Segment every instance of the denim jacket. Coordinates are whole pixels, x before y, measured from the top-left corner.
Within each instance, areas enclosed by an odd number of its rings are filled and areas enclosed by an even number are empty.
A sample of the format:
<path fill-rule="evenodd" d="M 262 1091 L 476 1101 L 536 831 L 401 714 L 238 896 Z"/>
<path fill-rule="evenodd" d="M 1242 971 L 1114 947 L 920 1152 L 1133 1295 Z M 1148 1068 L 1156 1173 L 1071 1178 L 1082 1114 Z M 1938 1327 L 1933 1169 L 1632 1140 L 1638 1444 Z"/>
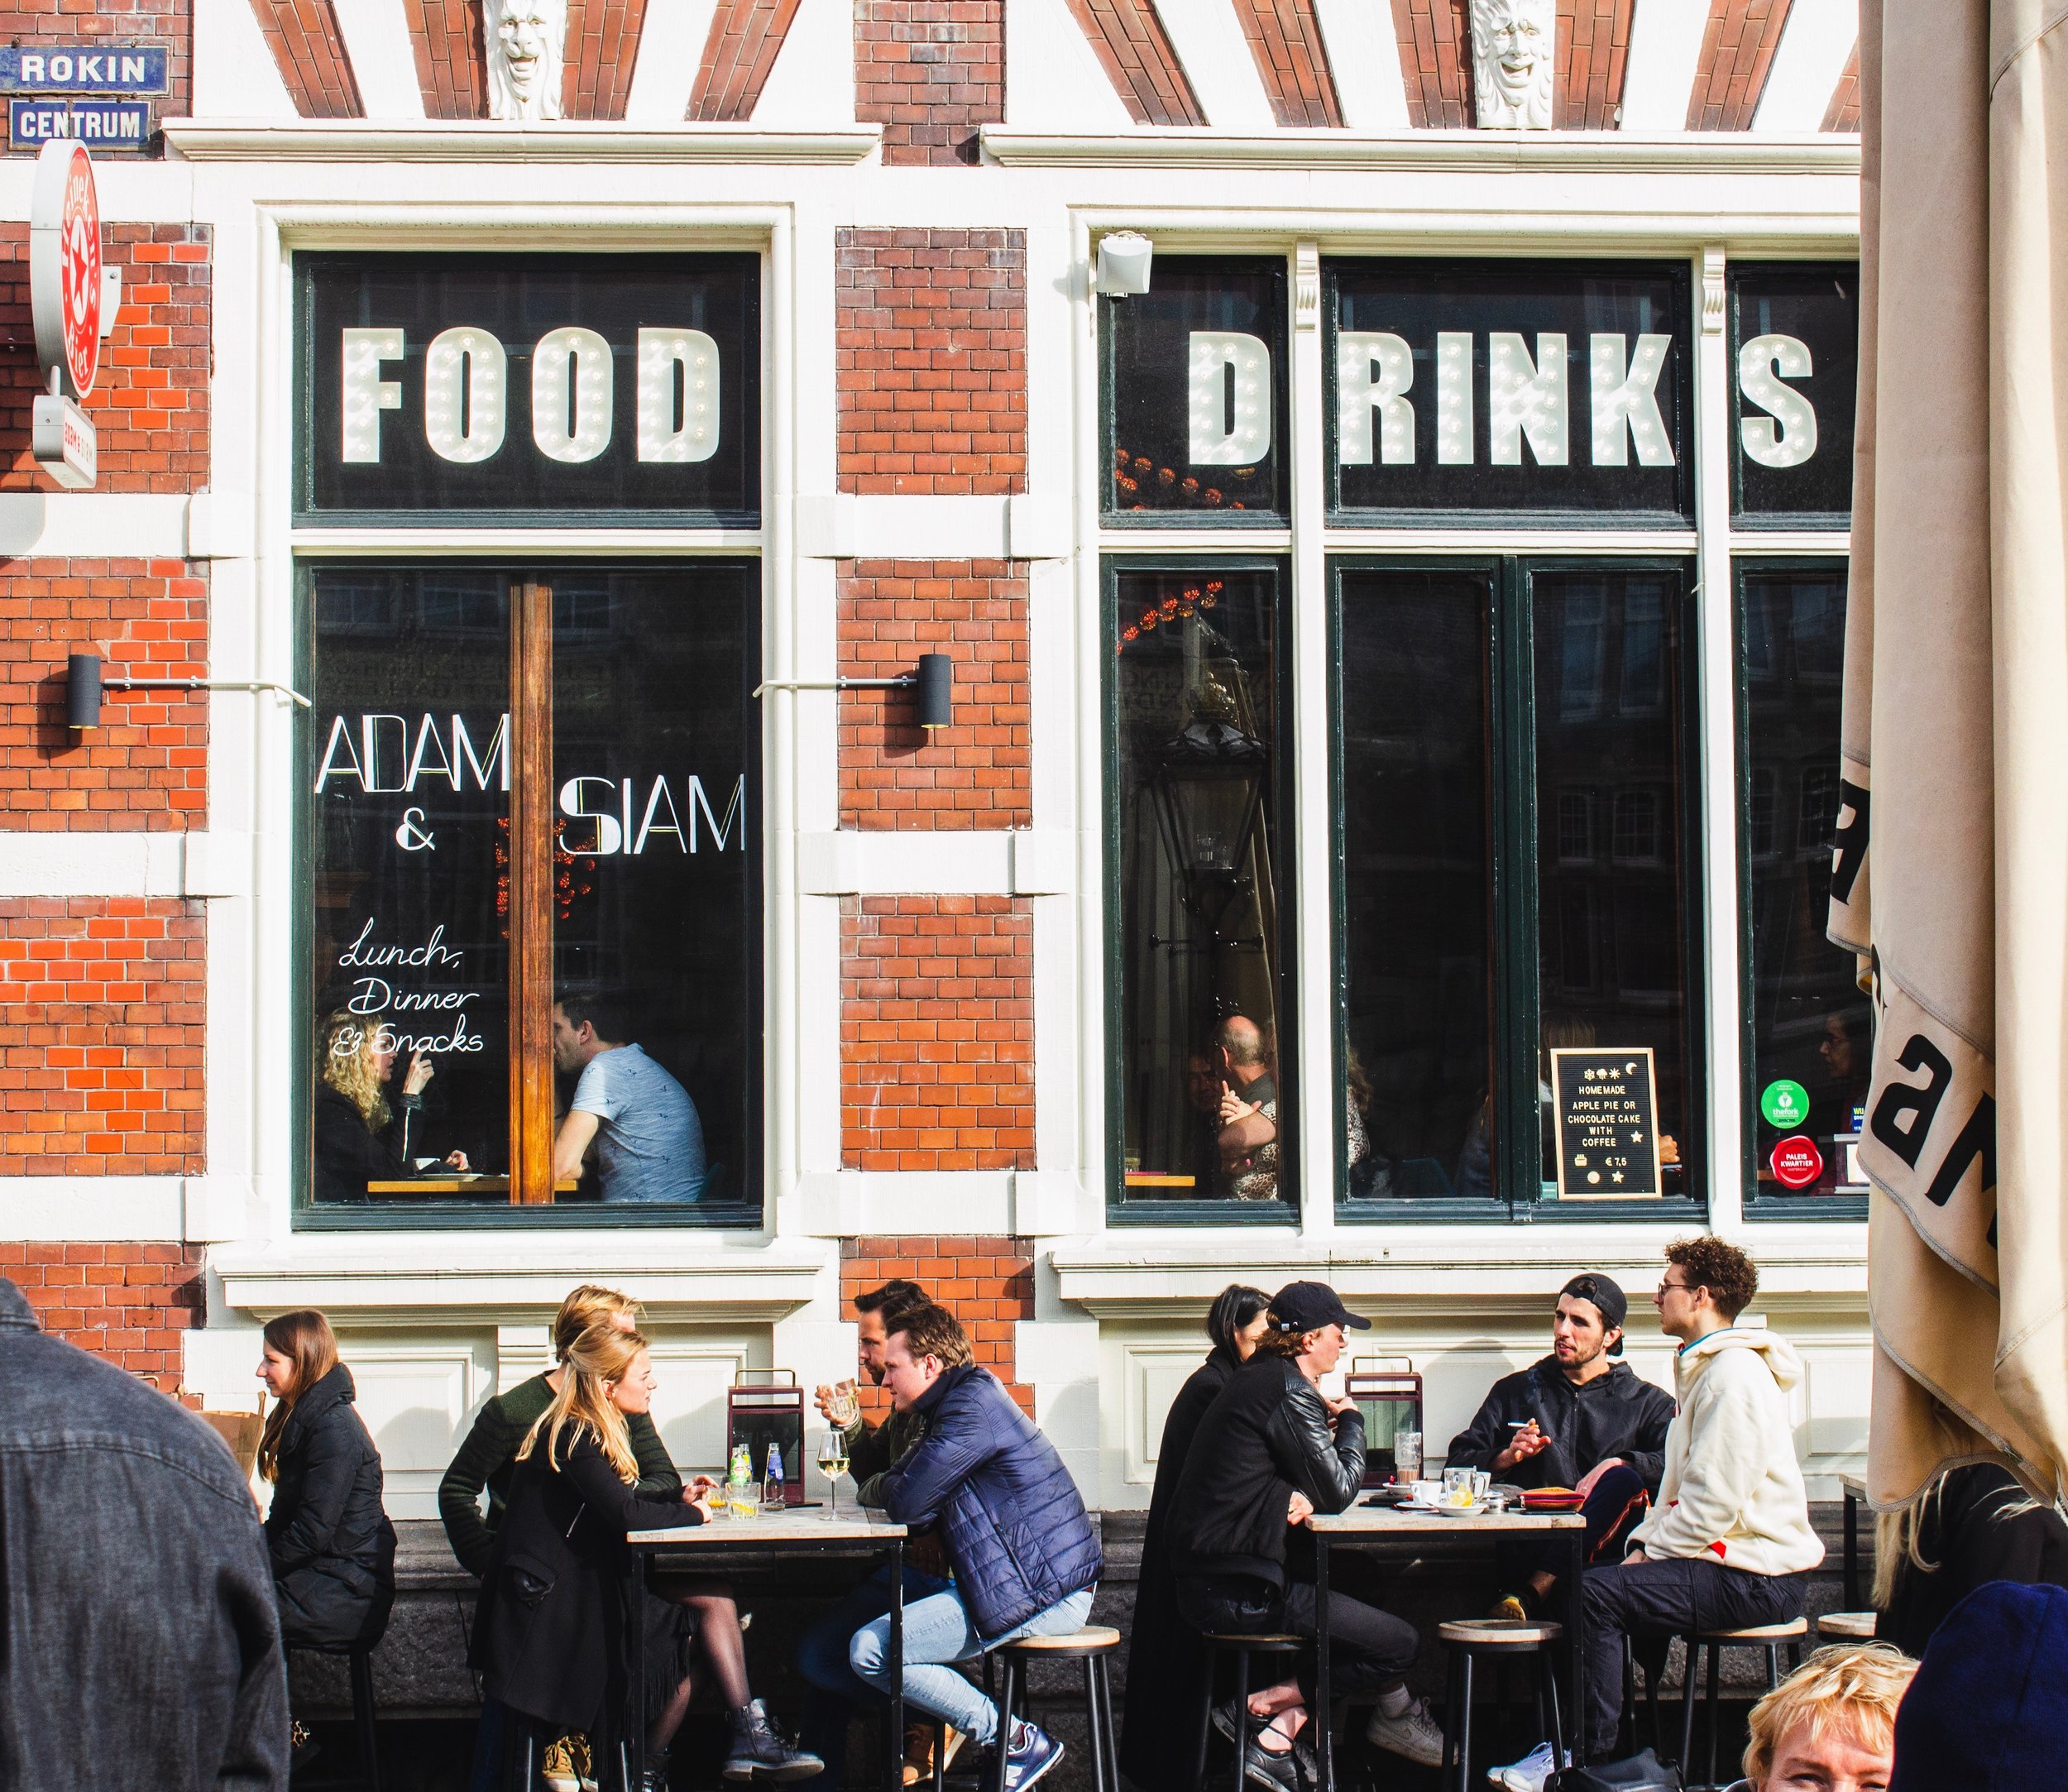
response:
<path fill-rule="evenodd" d="M 272 1579 L 256 1508 L 244 1478 L 223 1442 L 200 1421 L 134 1377 L 70 1344 L 44 1336 L 21 1290 L 0 1276 L 0 1786 L 52 1792 L 149 1786 L 155 1792 L 285 1792 L 289 1747 L 287 1690 Z"/>

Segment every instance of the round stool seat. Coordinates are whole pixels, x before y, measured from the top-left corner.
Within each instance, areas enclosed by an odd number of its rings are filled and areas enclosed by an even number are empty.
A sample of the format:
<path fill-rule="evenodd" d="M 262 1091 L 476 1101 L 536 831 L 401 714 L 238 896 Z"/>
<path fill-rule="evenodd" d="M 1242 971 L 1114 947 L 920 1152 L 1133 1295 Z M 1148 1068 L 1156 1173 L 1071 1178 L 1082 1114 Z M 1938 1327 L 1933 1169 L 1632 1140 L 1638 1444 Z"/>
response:
<path fill-rule="evenodd" d="M 1872 1610 L 1862 1612 L 1830 1612 L 1821 1615 L 1817 1621 L 1820 1636 L 1850 1641 L 1870 1641 L 1875 1637 L 1879 1613 Z"/>
<path fill-rule="evenodd" d="M 1122 1634 L 1111 1627 L 1092 1625 L 1073 1631 L 1022 1637 L 1001 1646 L 1003 1649 L 1069 1657 L 1079 1657 L 1101 1654 L 1118 1647 Z"/>
<path fill-rule="evenodd" d="M 1218 1647 L 1246 1649 L 1256 1652 L 1285 1652 L 1300 1650 L 1306 1646 L 1306 1638 L 1283 1633 L 1202 1633 L 1202 1641 Z"/>
<path fill-rule="evenodd" d="M 1774 1624 L 1696 1632 L 1696 1641 L 1704 1643 L 1760 1645 L 1804 1636 L 1808 1631 L 1808 1620 L 1801 1617 Z"/>
<path fill-rule="evenodd" d="M 1504 1619 L 1479 1619 L 1442 1622 L 1438 1626 L 1439 1639 L 1444 1643 L 1479 1649 L 1533 1650 L 1558 1640 L 1563 1635 L 1563 1626 L 1557 1622 Z"/>

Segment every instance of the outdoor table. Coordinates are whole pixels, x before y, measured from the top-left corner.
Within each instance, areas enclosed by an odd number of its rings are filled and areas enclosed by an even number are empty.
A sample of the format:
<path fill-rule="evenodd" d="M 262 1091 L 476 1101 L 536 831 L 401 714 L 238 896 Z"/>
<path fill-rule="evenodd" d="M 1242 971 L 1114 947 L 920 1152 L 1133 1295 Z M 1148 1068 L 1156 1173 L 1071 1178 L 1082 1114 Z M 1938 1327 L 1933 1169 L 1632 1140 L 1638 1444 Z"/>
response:
<path fill-rule="evenodd" d="M 687 1571 L 730 1574 L 764 1562 L 802 1559 L 813 1560 L 887 1555 L 891 1570 L 889 1655 L 892 1684 L 884 1784 L 893 1792 L 902 1787 L 903 1722 L 902 1686 L 903 1624 L 902 1571 L 907 1528 L 864 1509 L 851 1507 L 835 1514 L 826 1507 L 802 1507 L 746 1519 L 716 1519 L 706 1524 L 632 1531 L 627 1536 L 639 1563 L 642 1590 L 650 1580 L 652 1564 L 661 1555 L 680 1558 Z M 644 1625 L 643 1611 L 637 1625 L 631 1693 L 640 1707 L 632 1738 L 634 1786 L 639 1785 L 644 1769 Z"/>
<path fill-rule="evenodd" d="M 1859 1587 L 1859 1515 L 1860 1504 L 1867 1499 L 1867 1489 L 1863 1478 L 1841 1473 L 1838 1477 L 1843 1495 L 1842 1564 L 1842 1599 L 1844 1609 L 1850 1612 L 1862 1610 Z"/>
<path fill-rule="evenodd" d="M 1584 1761 L 1584 1653 L 1582 1645 L 1582 1577 L 1584 1568 L 1585 1520 L 1579 1512 L 1507 1512 L 1458 1516 L 1434 1512 L 1413 1512 L 1360 1503 L 1339 1514 L 1314 1514 L 1304 1521 L 1314 1537 L 1317 1614 L 1316 1711 L 1321 1734 L 1318 1755 L 1320 1792 L 1335 1792 L 1331 1705 L 1331 1648 L 1327 1624 L 1330 1552 L 1333 1548 L 1366 1548 L 1404 1541 L 1423 1546 L 1438 1539 L 1477 1542 L 1534 1536 L 1558 1535 L 1568 1543 L 1568 1562 L 1561 1575 L 1565 1645 L 1568 1650 L 1568 1710 L 1562 1729 L 1574 1764 Z"/>

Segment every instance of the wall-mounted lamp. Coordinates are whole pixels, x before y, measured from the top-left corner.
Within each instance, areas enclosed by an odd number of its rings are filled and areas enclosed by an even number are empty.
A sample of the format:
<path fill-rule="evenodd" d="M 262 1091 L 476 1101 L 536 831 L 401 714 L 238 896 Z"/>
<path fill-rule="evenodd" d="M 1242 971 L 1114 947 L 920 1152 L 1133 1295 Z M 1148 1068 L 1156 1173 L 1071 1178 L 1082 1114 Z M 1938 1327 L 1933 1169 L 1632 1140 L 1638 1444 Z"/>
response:
<path fill-rule="evenodd" d="M 1150 239 L 1137 232 L 1123 231 L 1103 237 L 1098 245 L 1094 289 L 1099 295 L 1115 297 L 1145 294 L 1150 290 L 1153 246 Z"/>
<path fill-rule="evenodd" d="M 919 726 L 930 732 L 951 726 L 953 664 L 949 654 L 936 653 L 920 655 L 914 672 L 890 678 L 836 678 L 831 680 L 768 680 L 756 687 L 753 694 L 757 698 L 768 690 L 844 690 L 864 688 L 910 688 L 916 692 L 916 719 Z"/>
<path fill-rule="evenodd" d="M 272 691 L 285 695 L 303 708 L 313 708 L 310 699 L 288 686 L 271 680 L 156 679 L 104 675 L 102 660 L 97 654 L 77 653 L 68 655 L 66 707 L 67 726 L 76 731 L 100 726 L 103 691 L 107 690 L 165 689 L 183 690 Z"/>

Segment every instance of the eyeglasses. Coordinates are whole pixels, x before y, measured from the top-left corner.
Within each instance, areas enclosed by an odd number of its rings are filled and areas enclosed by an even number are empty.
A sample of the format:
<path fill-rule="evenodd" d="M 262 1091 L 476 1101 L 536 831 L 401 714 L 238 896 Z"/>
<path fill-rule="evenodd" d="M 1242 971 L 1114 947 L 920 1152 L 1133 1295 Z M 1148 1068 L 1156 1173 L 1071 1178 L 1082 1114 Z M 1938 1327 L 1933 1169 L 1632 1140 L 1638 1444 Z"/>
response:
<path fill-rule="evenodd" d="M 1655 1294 L 1655 1299 L 1662 1299 L 1668 1291 L 1692 1291 L 1692 1285 L 1683 1282 L 1675 1282 L 1668 1281 L 1663 1281 L 1658 1285 Z"/>

